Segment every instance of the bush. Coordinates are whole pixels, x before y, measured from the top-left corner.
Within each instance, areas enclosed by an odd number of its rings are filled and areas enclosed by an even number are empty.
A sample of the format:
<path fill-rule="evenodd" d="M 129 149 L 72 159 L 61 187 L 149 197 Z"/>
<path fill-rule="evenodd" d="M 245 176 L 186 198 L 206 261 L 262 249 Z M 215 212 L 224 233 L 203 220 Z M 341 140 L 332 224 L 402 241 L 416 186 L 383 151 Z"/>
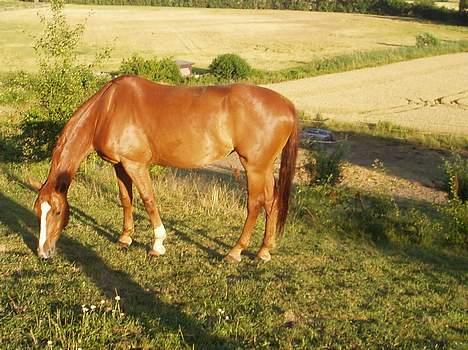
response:
<path fill-rule="evenodd" d="M 55 141 L 58 135 L 65 123 L 64 121 L 49 119 L 44 115 L 42 109 L 31 109 L 25 113 L 22 121 L 20 125 L 21 134 L 19 136 L 19 150 L 22 157 L 29 160 L 34 161 L 47 158 L 52 153 Z"/>
<path fill-rule="evenodd" d="M 439 212 L 445 220 L 441 234 L 445 244 L 458 246 L 467 251 L 468 247 L 468 201 L 462 202 L 459 198 L 455 197 L 450 200 L 447 204 L 438 208 Z"/>
<path fill-rule="evenodd" d="M 69 25 L 63 12 L 64 4 L 63 0 L 52 0 L 51 5 L 51 17 L 42 16 L 40 20 L 44 27 L 43 32 L 36 39 L 34 47 L 39 61 L 39 71 L 31 86 L 35 97 L 35 101 L 30 110 L 23 114 L 19 139 L 20 147 L 23 151 L 23 156 L 29 159 L 41 159 L 49 154 L 61 129 L 70 116 L 81 103 L 104 83 L 104 79 L 95 75 L 93 69 L 109 56 L 109 50 L 105 50 L 97 54 L 93 63 L 86 65 L 77 63 L 77 48 L 82 36 L 84 25 L 80 24 L 73 26 Z"/>
<path fill-rule="evenodd" d="M 445 159 L 443 166 L 445 174 L 445 186 L 451 198 L 459 198 L 462 202 L 466 202 L 468 199 L 468 159 L 462 157 L 458 154 L 454 154 L 451 158 Z"/>
<path fill-rule="evenodd" d="M 157 82 L 163 82 L 175 84 L 179 84 L 184 80 L 176 63 L 170 58 L 165 58 L 159 59 L 155 58 L 149 59 L 145 59 L 135 53 L 131 58 L 122 61 L 119 71 L 120 74 L 132 74 L 141 76 Z"/>
<path fill-rule="evenodd" d="M 330 150 L 324 149 L 318 146 L 313 146 L 307 154 L 307 159 L 304 166 L 310 185 L 321 185 L 328 184 L 333 185 L 341 181 L 341 173 L 344 153 L 344 148 L 341 146 L 335 147 Z"/>
<path fill-rule="evenodd" d="M 404 0 L 379 0 L 374 3 L 371 9 L 372 12 L 389 15 L 398 16 L 405 15 L 411 12 L 411 8 L 412 4 Z"/>
<path fill-rule="evenodd" d="M 248 78 L 251 74 L 252 70 L 248 63 L 244 59 L 239 56 L 235 54 L 224 54 L 218 56 L 213 60 L 209 66 L 210 72 L 219 79 L 230 81 L 235 81 Z"/>
<path fill-rule="evenodd" d="M 416 36 L 416 47 L 420 48 L 427 47 L 437 46 L 440 45 L 440 40 L 431 34 L 429 33 L 424 33 Z"/>

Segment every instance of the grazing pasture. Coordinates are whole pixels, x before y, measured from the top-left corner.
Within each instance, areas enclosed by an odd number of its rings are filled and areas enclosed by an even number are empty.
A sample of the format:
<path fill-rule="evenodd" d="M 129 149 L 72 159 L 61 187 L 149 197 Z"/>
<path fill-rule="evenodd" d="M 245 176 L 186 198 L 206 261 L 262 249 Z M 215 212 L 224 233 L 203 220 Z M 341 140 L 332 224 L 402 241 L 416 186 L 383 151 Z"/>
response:
<path fill-rule="evenodd" d="M 296 193 L 296 208 L 292 213 L 286 235 L 270 264 L 260 264 L 253 258 L 260 241 L 263 224 L 258 224 L 250 252 L 240 264 L 226 264 L 222 259 L 238 236 L 244 214 L 243 192 L 234 178 L 221 176 L 208 171 L 155 173 L 153 180 L 163 220 L 169 232 L 165 257 L 149 259 L 146 251 L 153 237 L 142 202 L 137 201 L 135 242 L 128 251 L 119 249 L 115 243 L 121 228 L 121 210 L 111 167 L 88 160 L 71 188 L 70 197 L 72 212 L 71 221 L 59 244 L 57 256 L 49 262 L 40 261 L 35 253 L 38 226 L 30 208 L 36 194 L 23 180 L 29 176 L 45 178 L 48 169 L 46 164 L 0 164 L 0 257 L 2 284 L 0 292 L 0 345 L 1 349 L 44 348 L 50 340 L 50 348 L 156 348 L 177 349 L 300 348 L 440 348 L 463 349 L 466 345 L 467 261 L 466 257 L 417 248 L 402 249 L 390 244 L 375 244 L 363 239 L 353 239 L 354 231 L 340 236 L 321 213 L 307 221 L 301 211 L 323 213 L 326 208 L 307 206 Z M 351 214 L 346 220 L 358 219 Z"/>
<path fill-rule="evenodd" d="M 116 69 L 122 60 L 136 51 L 144 55 L 171 56 L 196 62 L 198 67 L 207 67 L 213 58 L 222 53 L 234 52 L 242 56 L 256 68 L 272 70 L 299 65 L 315 58 L 328 57 L 351 52 L 414 45 L 416 35 L 429 32 L 445 40 L 468 39 L 468 28 L 448 25 L 440 25 L 391 17 L 337 13 L 326 13 L 293 11 L 174 8 L 98 6 L 85 6 L 67 5 L 65 11 L 71 23 L 81 22 L 88 17 L 81 54 L 84 61 L 91 59 L 99 47 L 110 46 L 114 48 L 111 59 L 104 68 L 108 70 Z M 38 13 L 44 13 L 45 7 L 2 11 L 0 23 L 0 72 L 21 69 L 32 71 L 37 68 L 32 47 L 33 36 L 40 28 Z"/>
<path fill-rule="evenodd" d="M 456 102 L 443 113 L 421 120 L 440 141 L 438 149 L 408 137 L 414 134 L 387 123 L 376 124 L 373 130 L 352 123 L 334 132 L 348 149 L 340 185 L 308 184 L 298 176 L 285 235 L 273 253 L 273 260 L 265 265 L 254 258 L 264 232 L 264 220 L 258 220 L 251 244 L 240 263 L 231 265 L 222 259 L 239 236 L 245 216 L 245 173 L 232 172 L 228 163 L 190 171 L 151 168 L 151 178 L 162 220 L 167 230 L 166 256 L 149 258 L 148 251 L 154 237 L 142 201 L 135 195 L 135 239 L 129 250 L 121 249 L 116 243 L 122 228 L 122 210 L 112 166 L 91 155 L 81 166 L 70 189 L 71 220 L 58 243 L 56 256 L 46 262 L 37 258 L 38 222 L 31 209 L 37 193 L 28 183 L 27 178 L 46 179 L 49 169 L 48 161 L 26 162 L 15 159 L 15 139 L 25 112 L 32 105 L 29 76 L 17 75 L 18 86 L 0 83 L 0 231 L 0 349 L 376 349 L 464 349 L 468 347 L 466 311 L 468 307 L 467 204 L 449 197 L 443 186 L 443 159 L 454 142 L 443 128 L 450 119 L 452 109 L 466 106 L 465 71 L 453 74 L 453 65 L 463 66 L 465 54 L 437 58 L 425 68 L 426 60 L 391 67 L 401 73 L 371 70 L 319 77 L 316 84 L 309 80 L 275 85 L 312 116 L 306 123 L 324 123 L 314 115 L 317 101 L 333 107 L 321 117 L 332 117 L 341 110 L 350 115 L 370 110 L 366 98 L 389 107 L 359 121 L 373 123 L 410 95 L 416 107 L 430 113 L 442 106 L 420 106 L 425 101 Z M 100 47 L 117 38 L 113 59 L 105 69 L 115 69 L 123 58 L 135 51 L 194 60 L 203 66 L 223 51 L 238 52 L 256 67 L 270 69 L 293 66 L 316 57 L 396 45 L 414 44 L 415 34 L 429 31 L 444 39 L 467 39 L 467 28 L 374 16 L 296 12 L 189 9 L 95 7 L 95 13 L 89 20 L 81 56 L 85 62 Z M 44 5 L 20 4 L 17 10 L 13 1 L 0 1 L 1 8 L 9 8 L 0 14 L 0 72 L 18 69 L 35 70 L 31 35 L 39 29 L 36 11 L 44 11 Z M 71 20 L 80 22 L 92 7 L 66 6 Z M 466 122 L 456 114 L 456 128 L 447 131 L 466 130 Z M 447 100 L 446 87 L 461 92 Z M 444 74 L 444 62 L 450 62 L 450 73 Z M 386 100 L 382 87 L 392 93 Z M 417 87 L 407 81 L 420 81 Z"/>

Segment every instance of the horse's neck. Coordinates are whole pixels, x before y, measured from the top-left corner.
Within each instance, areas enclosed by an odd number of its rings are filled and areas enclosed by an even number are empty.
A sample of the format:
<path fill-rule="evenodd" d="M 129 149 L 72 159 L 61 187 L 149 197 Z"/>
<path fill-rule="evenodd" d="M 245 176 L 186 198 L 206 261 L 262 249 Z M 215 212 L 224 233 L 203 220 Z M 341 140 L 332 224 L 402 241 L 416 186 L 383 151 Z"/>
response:
<path fill-rule="evenodd" d="M 60 192 L 66 192 L 83 159 L 92 151 L 92 147 L 95 124 L 92 114 L 87 111 L 81 114 L 79 109 L 65 126 L 56 144 L 52 155 L 51 166 L 47 182 L 49 186 L 51 186 Z"/>

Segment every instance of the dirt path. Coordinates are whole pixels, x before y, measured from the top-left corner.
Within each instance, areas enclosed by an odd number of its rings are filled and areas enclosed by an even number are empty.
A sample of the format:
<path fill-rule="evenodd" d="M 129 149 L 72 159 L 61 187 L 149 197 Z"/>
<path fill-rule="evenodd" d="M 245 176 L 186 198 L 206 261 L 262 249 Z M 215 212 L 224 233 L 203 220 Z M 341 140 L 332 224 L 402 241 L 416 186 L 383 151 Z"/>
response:
<path fill-rule="evenodd" d="M 448 133 L 468 135 L 468 53 L 460 53 L 396 63 L 384 66 L 322 76 L 268 85 L 268 87 L 279 92 L 294 101 L 297 107 L 311 115 L 321 112 L 326 117 L 342 121 L 373 123 L 381 120 L 427 132 Z"/>

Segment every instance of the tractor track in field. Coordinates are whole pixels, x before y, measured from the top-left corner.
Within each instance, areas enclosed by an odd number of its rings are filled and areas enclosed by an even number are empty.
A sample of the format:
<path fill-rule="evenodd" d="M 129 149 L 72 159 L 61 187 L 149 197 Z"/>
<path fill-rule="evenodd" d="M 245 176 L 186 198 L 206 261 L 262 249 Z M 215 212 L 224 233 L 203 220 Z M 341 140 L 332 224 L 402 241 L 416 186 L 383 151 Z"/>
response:
<path fill-rule="evenodd" d="M 387 121 L 404 127 L 416 129 L 426 133 L 442 133 L 462 135 L 468 135 L 468 53 L 460 53 L 419 59 L 359 70 L 267 85 L 271 89 L 277 91 L 291 99 L 299 109 L 312 116 L 319 112 L 328 118 L 346 122 L 376 123 L 380 121 Z"/>

